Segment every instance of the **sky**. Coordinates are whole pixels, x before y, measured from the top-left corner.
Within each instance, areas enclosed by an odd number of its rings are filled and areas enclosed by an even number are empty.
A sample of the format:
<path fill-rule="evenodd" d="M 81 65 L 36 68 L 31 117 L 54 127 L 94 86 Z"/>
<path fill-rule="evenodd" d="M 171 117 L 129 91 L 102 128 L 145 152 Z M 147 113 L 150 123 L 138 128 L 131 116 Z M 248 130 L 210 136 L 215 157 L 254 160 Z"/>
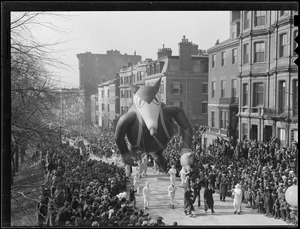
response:
<path fill-rule="evenodd" d="M 106 50 L 118 50 L 122 54 L 133 55 L 135 51 L 137 55 L 141 55 L 143 61 L 147 58 L 157 59 L 157 50 L 163 47 L 172 49 L 172 55 L 178 55 L 178 44 L 185 35 L 188 40 L 198 45 L 198 48 L 206 50 L 214 46 L 217 39 L 221 42 L 229 38 L 230 11 L 104 11 L 68 12 L 58 11 L 55 15 L 41 16 L 39 20 L 43 23 L 51 23 L 55 30 L 46 27 L 32 28 L 32 35 L 41 42 L 49 43 L 54 42 L 63 42 L 54 47 L 55 51 L 51 54 L 70 67 L 64 70 L 58 69 L 50 69 L 58 74 L 62 82 L 60 86 L 69 88 L 74 87 L 79 87 L 79 81 L 78 60 L 76 55 L 80 53 L 90 52 L 94 54 L 106 54 Z"/>

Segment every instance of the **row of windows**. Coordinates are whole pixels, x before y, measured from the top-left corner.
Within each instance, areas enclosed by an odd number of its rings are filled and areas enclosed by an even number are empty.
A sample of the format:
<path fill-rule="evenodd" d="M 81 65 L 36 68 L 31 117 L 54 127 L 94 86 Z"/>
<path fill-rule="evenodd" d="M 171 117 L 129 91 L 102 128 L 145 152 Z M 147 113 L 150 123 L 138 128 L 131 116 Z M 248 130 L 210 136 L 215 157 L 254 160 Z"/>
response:
<path fill-rule="evenodd" d="M 254 26 L 262 26 L 266 24 L 266 11 L 254 11 Z M 243 19 L 244 25 L 243 23 L 244 30 L 249 28 L 250 26 L 250 11 L 245 11 L 244 14 L 244 21 Z M 288 11 L 280 11 L 279 14 L 280 17 L 286 16 L 288 13 Z"/>
<path fill-rule="evenodd" d="M 120 77 L 120 82 L 121 86 L 123 84 L 127 84 L 136 82 L 141 81 L 145 74 L 146 73 L 142 71 L 138 71 L 137 74 L 135 74 L 128 76 L 124 76 Z"/>
<path fill-rule="evenodd" d="M 229 121 L 228 120 L 228 111 L 224 110 L 220 110 L 219 117 L 220 117 L 219 122 L 220 120 L 219 124 L 219 128 L 222 129 L 226 129 Z M 211 111 L 211 121 L 210 125 L 211 127 L 215 127 L 216 126 L 215 119 L 216 121 L 215 115 L 215 111 Z"/>
<path fill-rule="evenodd" d="M 171 94 L 176 95 L 180 95 L 182 91 L 182 87 L 181 83 L 173 83 L 171 89 Z M 206 83 L 202 83 L 202 94 L 207 94 L 208 92 L 208 84 Z"/>
<path fill-rule="evenodd" d="M 236 79 L 232 79 L 231 82 L 231 97 L 235 98 L 237 95 L 237 83 Z M 221 80 L 221 92 L 220 97 L 223 98 L 225 97 L 226 86 L 226 82 L 225 80 Z M 215 98 L 216 94 L 216 81 L 212 81 L 211 87 L 212 95 L 211 93 L 211 98 Z"/>
<path fill-rule="evenodd" d="M 263 41 L 259 41 L 254 43 L 254 63 L 265 62 L 266 55 L 266 43 Z M 288 40 L 287 33 L 282 33 L 284 34 L 280 34 L 279 38 L 278 51 L 279 58 L 286 57 L 288 56 Z M 243 64 L 249 64 L 250 60 L 249 58 L 250 54 L 250 52 L 249 43 L 247 43 L 243 45 Z M 235 48 L 231 50 L 232 65 L 237 63 L 237 48 Z M 296 43 L 295 39 L 298 35 L 298 30 L 295 30 L 293 34 L 293 50 L 295 50 L 297 46 L 297 41 Z M 226 55 L 226 51 L 222 51 L 224 52 L 221 52 L 221 66 L 225 66 Z M 211 64 L 212 68 L 216 68 L 216 54 L 212 54 L 212 62 Z M 294 51 L 293 54 L 295 56 L 298 54 Z"/>
<path fill-rule="evenodd" d="M 253 107 L 261 106 L 264 106 L 265 93 L 264 88 L 264 84 L 262 83 L 254 83 L 253 86 L 253 103 L 252 101 Z M 279 81 L 278 88 L 278 112 L 279 114 L 284 112 L 286 108 L 286 104 L 287 94 L 290 93 L 286 91 L 286 81 Z M 298 80 L 293 80 L 292 85 L 292 110 L 294 115 L 299 113 L 298 112 Z M 249 106 L 249 87 L 248 83 L 243 83 L 242 88 L 242 105 L 245 106 Z"/>

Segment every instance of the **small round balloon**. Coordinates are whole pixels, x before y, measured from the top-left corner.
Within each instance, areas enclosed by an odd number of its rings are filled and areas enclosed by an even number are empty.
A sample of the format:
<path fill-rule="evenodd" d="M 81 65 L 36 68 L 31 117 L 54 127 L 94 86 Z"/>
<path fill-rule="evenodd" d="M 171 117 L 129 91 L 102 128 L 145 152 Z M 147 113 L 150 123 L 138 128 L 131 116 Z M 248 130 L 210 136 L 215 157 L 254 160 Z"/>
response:
<path fill-rule="evenodd" d="M 286 190 L 285 194 L 285 198 L 288 204 L 292 207 L 298 207 L 298 185 L 293 185 L 291 186 Z"/>

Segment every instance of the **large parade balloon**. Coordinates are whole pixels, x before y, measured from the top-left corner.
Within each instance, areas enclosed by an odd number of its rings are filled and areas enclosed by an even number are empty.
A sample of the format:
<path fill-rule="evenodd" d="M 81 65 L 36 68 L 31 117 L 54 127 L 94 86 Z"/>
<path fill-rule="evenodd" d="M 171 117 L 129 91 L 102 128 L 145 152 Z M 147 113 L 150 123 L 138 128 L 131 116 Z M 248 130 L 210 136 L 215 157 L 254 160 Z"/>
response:
<path fill-rule="evenodd" d="M 290 206 L 292 208 L 297 208 L 298 206 L 298 185 L 294 185 L 290 186 L 286 191 L 285 194 L 285 198 L 287 202 Z"/>
<path fill-rule="evenodd" d="M 130 84 L 130 87 L 133 93 L 133 104 L 127 113 L 120 117 L 116 127 L 115 136 L 116 143 L 120 151 L 124 163 L 129 165 L 136 166 L 137 154 L 138 151 L 150 153 L 155 161 L 159 164 L 161 169 L 165 171 L 167 162 L 163 155 L 163 151 L 174 134 L 174 121 L 180 126 L 183 131 L 181 132 L 183 143 L 181 147 L 181 165 L 189 169 L 193 162 L 193 154 L 191 149 L 192 143 L 192 128 L 183 110 L 177 106 L 167 105 L 161 102 L 161 96 L 159 91 L 161 80 L 161 78 L 152 85 L 138 86 Z M 128 142 L 128 146 L 124 136 L 127 136 Z"/>

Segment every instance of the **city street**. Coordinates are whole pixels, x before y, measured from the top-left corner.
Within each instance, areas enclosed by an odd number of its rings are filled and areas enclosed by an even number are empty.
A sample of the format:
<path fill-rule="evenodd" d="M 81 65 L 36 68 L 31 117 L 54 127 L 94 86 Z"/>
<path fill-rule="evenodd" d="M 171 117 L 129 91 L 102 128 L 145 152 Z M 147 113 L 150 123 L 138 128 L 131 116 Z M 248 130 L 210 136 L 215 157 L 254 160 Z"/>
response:
<path fill-rule="evenodd" d="M 193 217 L 186 216 L 183 211 L 183 194 L 184 196 L 183 188 L 179 187 L 180 183 L 180 178 L 176 178 L 176 184 L 177 190 L 175 198 L 175 209 L 172 209 L 169 205 L 169 200 L 167 190 L 169 183 L 169 176 L 165 174 L 153 174 L 153 170 L 150 166 L 148 169 L 148 176 L 141 178 L 140 191 L 144 186 L 147 181 L 150 186 L 151 194 L 149 208 L 147 211 L 154 220 L 159 216 L 163 216 L 163 222 L 167 225 L 171 225 L 176 221 L 180 225 L 185 225 L 189 226 L 194 225 L 214 225 L 218 226 L 222 225 L 227 226 L 231 225 L 236 226 L 242 225 L 249 226 L 290 226 L 293 224 L 289 224 L 281 220 L 266 217 L 264 214 L 258 213 L 254 210 L 246 208 L 246 204 L 242 204 L 242 211 L 241 215 L 233 214 L 233 199 L 227 197 L 226 202 L 220 202 L 219 198 L 219 194 L 214 194 L 214 205 L 215 213 L 212 215 L 209 209 L 206 214 L 204 211 L 203 194 L 204 188 L 201 189 L 201 206 L 199 210 L 196 205 L 194 205 L 195 209 Z M 140 195 L 136 195 L 137 206 L 138 210 L 143 208 L 143 201 L 142 190 Z M 91 155 L 91 159 L 100 160 L 95 155 Z M 133 167 L 132 179 L 136 171 L 136 167 Z M 129 186 L 133 184 L 131 178 Z M 112 158 L 107 161 L 112 163 Z"/>

